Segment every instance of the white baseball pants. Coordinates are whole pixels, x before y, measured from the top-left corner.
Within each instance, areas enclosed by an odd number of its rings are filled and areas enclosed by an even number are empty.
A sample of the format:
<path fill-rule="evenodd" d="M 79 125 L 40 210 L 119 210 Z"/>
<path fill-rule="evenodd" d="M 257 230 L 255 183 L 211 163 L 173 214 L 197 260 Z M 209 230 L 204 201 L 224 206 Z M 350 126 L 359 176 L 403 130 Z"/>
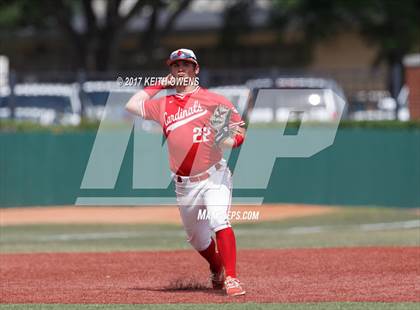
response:
<path fill-rule="evenodd" d="M 211 242 L 212 234 L 218 231 L 231 226 L 228 216 L 231 204 L 232 190 L 232 175 L 224 160 L 220 162 L 222 167 L 218 170 L 213 166 L 207 172 L 211 175 L 207 179 L 196 182 L 191 182 L 186 179 L 181 184 L 175 180 L 176 193 L 178 206 L 185 231 L 187 235 L 188 241 L 197 251 L 202 251 L 208 248 Z"/>

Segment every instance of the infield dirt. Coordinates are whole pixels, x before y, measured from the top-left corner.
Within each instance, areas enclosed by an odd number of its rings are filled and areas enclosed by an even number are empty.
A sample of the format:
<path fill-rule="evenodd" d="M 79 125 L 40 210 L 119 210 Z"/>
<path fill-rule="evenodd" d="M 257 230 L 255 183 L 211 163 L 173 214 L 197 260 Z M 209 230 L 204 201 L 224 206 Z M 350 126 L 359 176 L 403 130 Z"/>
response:
<path fill-rule="evenodd" d="M 192 251 L 92 253 L 8 254 L 2 255 L 0 268 L 1 282 L 1 303 L 59 303 L 80 304 L 93 303 L 97 304 L 132 303 L 213 303 L 236 302 L 322 302 L 330 301 L 385 302 L 420 302 L 418 283 L 420 249 L 407 247 L 395 248 L 346 248 L 322 249 L 244 250 L 239 253 L 239 274 L 248 292 L 246 296 L 232 299 L 210 289 L 207 281 L 208 271 L 206 265 L 200 256 Z"/>

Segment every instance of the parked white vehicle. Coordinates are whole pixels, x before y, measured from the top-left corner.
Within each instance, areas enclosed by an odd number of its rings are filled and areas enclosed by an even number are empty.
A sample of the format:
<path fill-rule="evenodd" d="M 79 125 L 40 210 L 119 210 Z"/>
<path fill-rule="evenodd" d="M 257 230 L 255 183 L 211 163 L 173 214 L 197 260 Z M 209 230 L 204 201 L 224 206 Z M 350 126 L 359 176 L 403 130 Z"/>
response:
<path fill-rule="evenodd" d="M 119 94 L 128 98 L 136 92 L 140 88 L 132 87 L 122 87 L 115 81 L 87 81 L 82 84 L 82 98 L 84 109 L 84 117 L 93 120 L 101 120 L 103 116 L 108 100 L 115 100 L 116 98 L 113 94 Z M 126 114 L 123 106 L 114 104 L 110 104 L 107 108 L 110 113 L 112 109 L 112 117 L 108 114 L 108 119 L 120 120 L 124 118 Z"/>
<path fill-rule="evenodd" d="M 374 108 L 353 111 L 350 115 L 350 119 L 358 121 L 388 120 L 393 120 L 397 119 L 400 121 L 407 121 L 410 119 L 410 115 L 408 105 L 408 100 L 409 90 L 405 84 L 401 89 L 397 99 L 392 98 L 389 91 L 383 90 L 360 91 L 357 95 L 366 101 L 371 102 Z M 395 112 L 398 108 L 398 113 Z"/>
<path fill-rule="evenodd" d="M 77 84 L 61 84 L 39 83 L 25 83 L 21 84 L 16 84 L 14 88 L 14 96 L 12 100 L 11 91 L 9 87 L 3 87 L 0 97 L 0 118 L 10 118 L 12 115 L 12 103 L 14 107 L 14 117 L 18 120 L 27 120 L 36 122 L 45 125 L 57 124 L 68 125 L 79 125 L 81 118 L 80 119 L 81 104 L 79 98 L 79 89 Z"/>
<path fill-rule="evenodd" d="M 252 90 L 253 100 L 253 104 L 252 109 L 249 114 L 249 121 L 254 123 L 257 122 L 286 122 L 289 120 L 297 120 L 303 118 L 308 121 L 336 121 L 341 115 L 341 110 L 346 108 L 342 106 L 346 101 L 342 90 L 334 81 L 320 78 L 292 78 L 289 77 L 273 79 L 267 78 L 250 80 L 245 84 Z M 335 100 L 335 96 L 339 96 L 342 100 Z"/>

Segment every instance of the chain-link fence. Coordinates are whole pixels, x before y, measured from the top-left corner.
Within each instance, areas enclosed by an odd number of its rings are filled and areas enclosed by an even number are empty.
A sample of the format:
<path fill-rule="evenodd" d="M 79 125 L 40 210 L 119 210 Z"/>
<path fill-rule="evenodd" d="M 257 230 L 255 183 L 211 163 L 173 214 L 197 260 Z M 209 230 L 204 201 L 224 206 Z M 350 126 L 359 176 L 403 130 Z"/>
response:
<path fill-rule="evenodd" d="M 86 106 L 92 106 L 100 107 L 106 104 L 106 99 L 110 88 L 105 86 L 116 82 L 119 77 L 125 80 L 130 79 L 165 76 L 168 70 L 155 70 L 122 71 L 116 72 L 31 72 L 21 73 L 11 72 L 4 80 L 10 83 L 0 85 L 0 119 L 11 118 L 26 118 L 31 114 L 38 114 L 45 119 L 41 121 L 38 117 L 38 121 L 48 123 L 54 119 L 53 114 L 69 114 L 65 117 L 60 117 L 68 123 L 76 123 L 84 116 L 94 117 L 86 114 Z M 354 69 L 326 70 L 283 69 L 273 68 L 269 69 L 255 68 L 229 69 L 215 69 L 209 70 L 202 68 L 200 75 L 200 83 L 205 87 L 213 87 L 233 85 L 250 87 L 249 80 L 264 79 L 270 79 L 274 81 L 278 79 L 322 79 L 334 82 L 342 92 L 348 104 L 346 117 L 357 120 L 374 119 L 408 119 L 408 115 L 403 115 L 406 104 L 404 89 L 399 98 L 392 98 L 387 88 L 387 73 L 385 69 L 371 70 Z M 103 87 L 86 90 L 86 85 L 93 85 L 91 81 L 96 81 L 96 85 L 103 83 Z M 92 112 L 96 119 L 100 117 L 100 113 Z M 40 112 L 40 108 L 49 109 L 46 113 Z M 396 115 L 397 105 L 401 115 Z M 292 87 L 299 88 L 299 84 Z M 272 87 L 278 87 L 274 83 Z"/>

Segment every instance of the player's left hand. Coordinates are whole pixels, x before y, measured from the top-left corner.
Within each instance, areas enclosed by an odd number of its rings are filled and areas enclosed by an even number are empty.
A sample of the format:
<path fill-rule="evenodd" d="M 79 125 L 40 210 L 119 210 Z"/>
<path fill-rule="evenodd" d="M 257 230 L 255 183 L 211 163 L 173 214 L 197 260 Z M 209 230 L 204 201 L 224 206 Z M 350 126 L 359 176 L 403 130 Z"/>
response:
<path fill-rule="evenodd" d="M 215 134 L 215 139 L 214 143 L 217 145 L 218 145 L 231 136 L 230 133 L 228 126 L 225 126 Z"/>
<path fill-rule="evenodd" d="M 223 105 L 219 105 L 215 110 L 212 115 L 210 119 L 210 126 L 213 130 L 215 134 L 215 138 L 214 141 L 215 145 L 219 145 L 225 139 L 232 136 L 232 131 L 229 127 L 229 124 L 232 111 L 227 107 Z"/>

